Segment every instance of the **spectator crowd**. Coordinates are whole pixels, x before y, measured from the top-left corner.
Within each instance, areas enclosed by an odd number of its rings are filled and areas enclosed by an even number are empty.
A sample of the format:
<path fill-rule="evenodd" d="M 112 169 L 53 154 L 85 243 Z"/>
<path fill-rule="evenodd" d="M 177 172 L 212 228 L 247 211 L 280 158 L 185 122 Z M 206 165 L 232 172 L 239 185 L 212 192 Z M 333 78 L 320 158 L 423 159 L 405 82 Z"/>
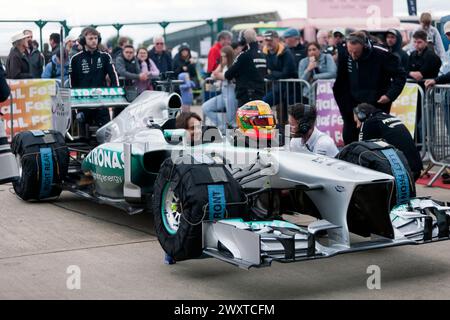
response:
<path fill-rule="evenodd" d="M 45 78 L 63 79 L 70 87 L 109 86 L 124 86 L 127 90 L 127 97 L 130 101 L 146 90 L 155 90 L 157 86 L 155 80 L 169 75 L 179 83 L 178 89 L 183 101 L 182 112 L 189 112 L 194 102 L 194 91 L 200 89 L 203 83 L 211 83 L 218 88 L 214 94 L 206 95 L 202 107 L 205 119 L 222 130 L 236 127 L 236 112 L 239 107 L 252 100 L 262 100 L 274 108 L 279 105 L 309 104 L 307 91 L 297 87 L 291 88 L 275 85 L 268 91 L 267 86 L 277 81 L 287 79 L 298 79 L 311 84 L 319 79 L 337 79 L 332 90 L 344 122 L 343 135 L 345 145 L 358 140 L 359 129 L 354 117 L 354 109 L 361 104 L 368 104 L 389 115 L 392 103 L 400 94 L 407 81 L 416 82 L 425 89 L 436 84 L 450 83 L 450 48 L 446 52 L 439 32 L 433 25 L 430 13 L 422 13 L 420 22 L 409 43 L 405 44 L 400 31 L 395 29 L 386 30 L 382 38 L 375 37 L 367 31 L 350 31 L 338 28 L 331 30 L 318 30 L 315 41 L 306 43 L 300 30 L 291 28 L 281 33 L 271 29 L 259 35 L 254 29 L 243 30 L 236 39 L 230 31 L 220 32 L 208 55 L 205 76 L 199 77 L 198 61 L 193 55 L 189 46 L 184 43 L 178 46 L 175 56 L 166 48 L 164 36 L 154 36 L 152 48 L 135 47 L 128 37 L 119 37 L 116 48 L 110 48 L 102 43 L 100 34 L 93 28 L 85 28 L 79 38 L 67 37 L 62 41 L 59 34 L 51 33 L 43 52 L 39 51 L 39 43 L 34 40 L 32 31 L 26 29 L 11 38 L 12 48 L 6 61 L 5 76 L 10 79 Z M 444 32 L 450 41 L 450 21 L 444 25 Z M 98 58 L 95 66 L 80 57 Z M 290 110 L 291 119 L 298 119 L 300 112 Z M 419 108 L 417 118 L 418 124 L 421 116 Z M 88 36 L 96 37 L 94 44 Z"/>

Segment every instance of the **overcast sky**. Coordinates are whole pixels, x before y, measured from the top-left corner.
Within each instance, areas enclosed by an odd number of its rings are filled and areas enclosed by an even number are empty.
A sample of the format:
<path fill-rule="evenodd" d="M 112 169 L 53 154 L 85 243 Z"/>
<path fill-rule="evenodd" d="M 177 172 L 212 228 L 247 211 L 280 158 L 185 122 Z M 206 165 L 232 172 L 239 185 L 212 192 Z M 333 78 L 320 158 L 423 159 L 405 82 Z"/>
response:
<path fill-rule="evenodd" d="M 67 20 L 69 25 L 75 25 L 107 23 L 197 19 L 216 19 L 220 17 L 224 17 L 272 11 L 278 11 L 282 19 L 306 16 L 306 0 L 247 0 L 243 1 L 229 0 L 93 0 L 74 0 L 70 1 L 56 0 L 14 0 L 10 1 L 2 1 L 0 20 L 9 20 L 13 19 L 34 20 L 42 19 L 51 20 Z M 9 53 L 10 44 L 9 40 L 12 35 L 26 28 L 33 29 L 36 38 L 39 42 L 39 30 L 35 25 L 23 23 L 17 24 L 2 23 L 0 30 L 0 56 Z M 137 44 L 161 32 L 162 29 L 156 26 L 140 26 L 138 27 L 122 27 L 121 34 L 131 36 Z M 419 12 L 426 11 L 441 15 L 450 14 L 450 0 L 417 0 Z M 394 0 L 394 15 L 407 15 L 406 0 Z M 58 32 L 59 24 L 50 24 L 44 28 L 44 38 L 46 43 L 50 32 Z M 99 28 L 105 39 L 116 33 L 113 27 Z M 167 28 L 168 32 L 178 30 L 184 25 L 172 25 Z M 77 37 L 81 29 L 73 29 L 70 34 Z M 184 27 L 192 26 L 191 24 Z"/>

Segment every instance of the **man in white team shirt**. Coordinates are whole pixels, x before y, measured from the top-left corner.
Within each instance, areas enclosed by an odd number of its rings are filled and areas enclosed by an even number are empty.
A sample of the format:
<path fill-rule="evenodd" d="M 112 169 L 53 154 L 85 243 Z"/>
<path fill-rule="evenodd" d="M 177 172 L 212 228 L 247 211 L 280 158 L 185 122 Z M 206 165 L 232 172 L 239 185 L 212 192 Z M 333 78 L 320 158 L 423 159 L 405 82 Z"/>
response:
<path fill-rule="evenodd" d="M 314 106 L 304 105 L 300 103 L 290 107 L 288 111 L 289 119 L 288 119 L 291 130 L 291 136 L 293 137 L 290 142 L 290 150 L 296 152 L 301 152 L 307 150 L 317 154 L 333 157 L 339 152 L 333 140 L 326 134 L 322 132 L 315 127 L 317 115 L 316 109 Z"/>

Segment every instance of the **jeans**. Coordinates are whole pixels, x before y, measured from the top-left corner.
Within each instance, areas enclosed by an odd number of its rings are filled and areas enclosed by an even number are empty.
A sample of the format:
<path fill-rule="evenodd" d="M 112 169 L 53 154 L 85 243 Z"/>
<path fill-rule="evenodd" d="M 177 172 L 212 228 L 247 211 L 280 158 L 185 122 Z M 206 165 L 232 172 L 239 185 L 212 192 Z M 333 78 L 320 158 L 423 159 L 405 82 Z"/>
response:
<path fill-rule="evenodd" d="M 236 127 L 236 119 L 237 101 L 235 95 L 234 86 L 222 86 L 222 94 L 214 97 L 205 102 L 202 107 L 205 117 L 209 118 L 212 121 L 213 125 L 219 127 L 219 124 L 221 124 L 220 131 L 225 132 L 226 128 L 226 124 L 233 127 Z M 219 120 L 218 113 L 223 112 L 224 110 L 226 113 L 226 123 Z"/>

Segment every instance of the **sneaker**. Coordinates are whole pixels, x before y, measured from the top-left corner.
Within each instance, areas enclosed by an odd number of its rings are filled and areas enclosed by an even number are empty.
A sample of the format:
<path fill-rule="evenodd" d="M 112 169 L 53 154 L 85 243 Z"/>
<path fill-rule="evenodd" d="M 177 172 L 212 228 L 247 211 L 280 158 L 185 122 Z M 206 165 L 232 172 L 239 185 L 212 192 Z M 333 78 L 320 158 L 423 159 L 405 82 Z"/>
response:
<path fill-rule="evenodd" d="M 172 265 L 176 263 L 175 259 L 171 256 L 166 253 L 165 255 L 164 262 L 167 265 Z"/>

